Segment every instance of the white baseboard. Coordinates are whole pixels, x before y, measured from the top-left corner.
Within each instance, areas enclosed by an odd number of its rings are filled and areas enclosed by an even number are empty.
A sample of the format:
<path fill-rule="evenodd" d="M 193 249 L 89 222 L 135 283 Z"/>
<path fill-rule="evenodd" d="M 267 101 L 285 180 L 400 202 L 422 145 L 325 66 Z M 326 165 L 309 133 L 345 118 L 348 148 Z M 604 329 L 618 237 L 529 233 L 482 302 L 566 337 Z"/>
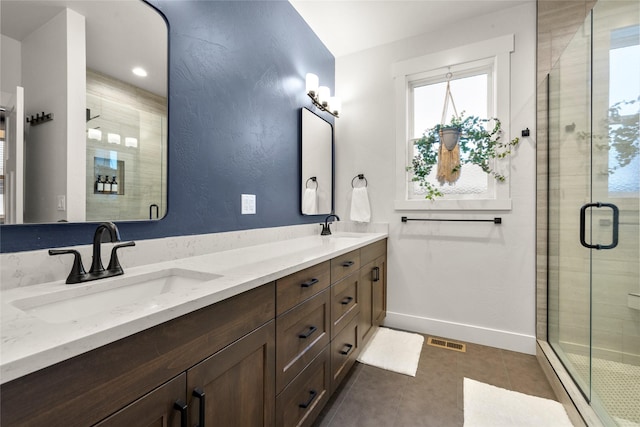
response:
<path fill-rule="evenodd" d="M 536 354 L 536 340 L 535 336 L 522 334 L 506 331 L 487 328 L 410 315 L 392 312 L 388 312 L 384 324 L 384 325 L 393 328 L 433 335 L 444 338 L 453 339 L 524 353 L 534 355 Z"/>

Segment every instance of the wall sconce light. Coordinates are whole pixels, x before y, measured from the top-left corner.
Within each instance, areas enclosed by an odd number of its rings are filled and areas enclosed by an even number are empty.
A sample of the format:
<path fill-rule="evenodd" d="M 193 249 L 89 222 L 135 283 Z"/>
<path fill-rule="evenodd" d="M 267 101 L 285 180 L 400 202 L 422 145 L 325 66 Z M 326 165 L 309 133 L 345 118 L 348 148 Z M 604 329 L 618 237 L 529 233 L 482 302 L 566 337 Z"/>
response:
<path fill-rule="evenodd" d="M 320 109 L 327 112 L 335 117 L 339 117 L 339 113 L 341 108 L 341 102 L 336 96 L 330 97 L 330 89 L 326 86 L 319 86 L 319 81 L 318 76 L 312 73 L 306 73 L 306 88 L 307 94 L 311 99 L 314 105 Z"/>

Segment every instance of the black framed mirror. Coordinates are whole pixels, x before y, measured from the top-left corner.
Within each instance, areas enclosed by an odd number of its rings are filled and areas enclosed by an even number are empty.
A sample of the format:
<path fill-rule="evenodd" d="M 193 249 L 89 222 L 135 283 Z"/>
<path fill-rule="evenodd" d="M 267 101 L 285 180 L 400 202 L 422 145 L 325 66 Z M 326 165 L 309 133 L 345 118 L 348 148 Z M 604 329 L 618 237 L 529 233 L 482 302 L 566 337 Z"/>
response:
<path fill-rule="evenodd" d="M 105 1 L 42 0 L 24 1 L 4 0 L 0 3 L 2 43 L 1 105 L 2 109 L 2 171 L 0 175 L 2 196 L 0 217 L 2 224 L 30 224 L 64 222 L 124 221 L 158 219 L 165 215 L 167 202 L 167 181 L 168 107 L 167 103 L 168 29 L 164 17 L 153 7 L 141 0 Z"/>
<path fill-rule="evenodd" d="M 302 195 L 301 202 L 301 210 L 303 215 L 325 215 L 333 212 L 333 192 L 334 188 L 333 173 L 333 127 L 330 123 L 306 108 L 301 109 L 302 119 L 301 160 L 302 175 L 301 180 Z"/>

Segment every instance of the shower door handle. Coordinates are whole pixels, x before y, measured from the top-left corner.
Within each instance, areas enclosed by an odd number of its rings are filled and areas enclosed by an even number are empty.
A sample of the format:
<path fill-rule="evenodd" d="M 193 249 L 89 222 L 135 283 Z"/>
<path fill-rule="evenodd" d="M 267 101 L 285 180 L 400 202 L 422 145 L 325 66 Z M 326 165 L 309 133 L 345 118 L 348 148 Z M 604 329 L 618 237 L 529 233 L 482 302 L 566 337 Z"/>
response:
<path fill-rule="evenodd" d="M 606 249 L 612 249 L 616 247 L 618 243 L 619 215 L 619 210 L 617 206 L 613 204 L 597 202 L 595 203 L 589 203 L 582 206 L 580 210 L 580 242 L 584 247 L 597 250 Z M 605 207 L 611 208 L 613 212 L 612 231 L 612 241 L 609 245 L 593 244 L 587 243 L 585 238 L 586 230 L 586 210 L 592 207 L 600 208 Z"/>

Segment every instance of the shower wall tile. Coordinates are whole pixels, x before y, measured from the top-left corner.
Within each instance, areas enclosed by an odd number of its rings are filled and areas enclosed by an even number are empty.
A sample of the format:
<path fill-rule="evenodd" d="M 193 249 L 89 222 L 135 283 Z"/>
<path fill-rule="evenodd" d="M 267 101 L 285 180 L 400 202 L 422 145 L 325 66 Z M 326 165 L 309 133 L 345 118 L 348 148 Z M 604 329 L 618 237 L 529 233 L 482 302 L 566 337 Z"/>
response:
<path fill-rule="evenodd" d="M 538 339 L 547 340 L 547 277 L 550 273 L 547 268 L 547 233 L 549 226 L 547 217 L 548 206 L 547 199 L 548 195 L 547 180 L 548 175 L 547 158 L 548 125 L 547 120 L 547 82 L 546 77 L 595 3 L 594 0 L 563 1 L 559 0 L 538 1 L 537 20 L 538 33 L 537 40 L 537 132 L 538 139 L 536 147 L 537 157 L 537 212 L 536 241 L 537 245 L 536 286 L 537 299 L 536 310 L 537 326 L 536 330 Z M 566 194 L 567 188 L 562 188 Z"/>

